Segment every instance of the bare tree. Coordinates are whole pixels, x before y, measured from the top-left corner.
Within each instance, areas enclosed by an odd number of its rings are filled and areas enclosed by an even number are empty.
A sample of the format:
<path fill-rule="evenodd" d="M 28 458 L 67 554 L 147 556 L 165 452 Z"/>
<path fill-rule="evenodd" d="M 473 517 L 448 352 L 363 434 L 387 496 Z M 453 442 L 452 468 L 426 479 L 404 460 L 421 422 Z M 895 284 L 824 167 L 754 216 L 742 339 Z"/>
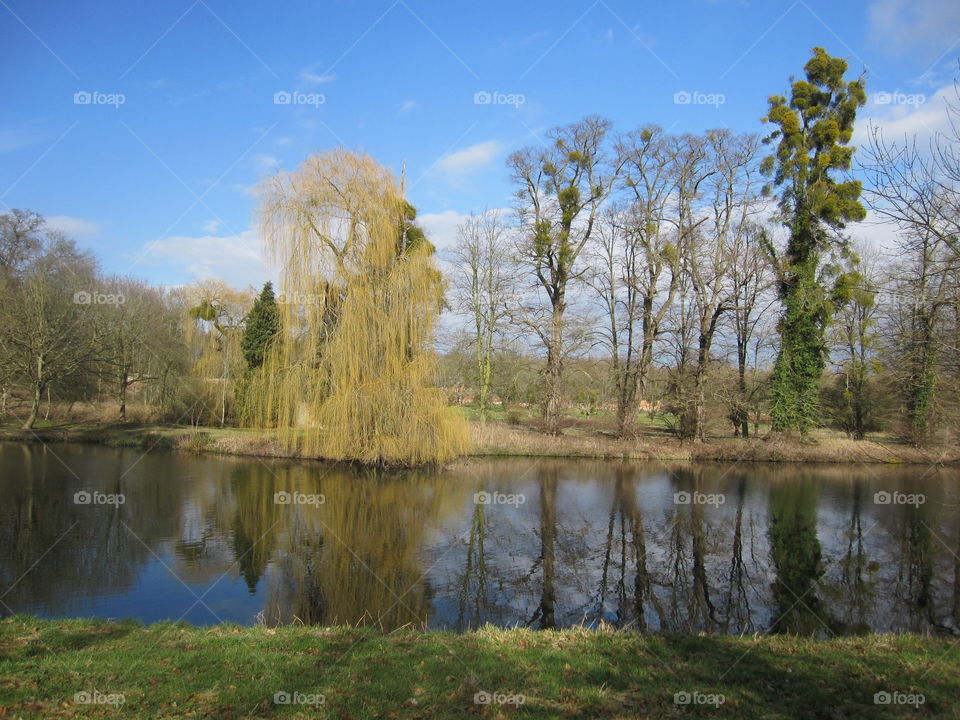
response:
<path fill-rule="evenodd" d="M 872 210 L 880 217 L 891 221 L 898 229 L 899 277 L 895 279 L 893 293 L 895 314 L 894 323 L 899 335 L 893 342 L 901 359 L 907 435 L 915 444 L 925 443 L 932 429 L 941 341 L 938 330 L 946 311 L 954 304 L 956 296 L 949 281 L 960 257 L 960 168 L 957 162 L 956 145 L 960 137 L 955 123 L 953 137 L 941 135 L 934 138 L 926 150 L 918 146 L 916 137 L 894 142 L 885 140 L 880 129 L 874 127 L 863 168 L 869 179 L 867 198 Z M 951 115 L 956 122 L 958 116 L 955 109 Z"/>
<path fill-rule="evenodd" d="M 827 336 L 832 345 L 830 361 L 836 368 L 835 382 L 826 392 L 826 408 L 834 425 L 845 431 L 855 440 L 863 439 L 867 431 L 878 429 L 878 404 L 870 378 L 876 372 L 878 344 L 877 326 L 880 308 L 879 297 L 880 278 L 877 251 L 869 246 L 858 248 L 857 255 L 850 264 L 851 272 L 846 275 L 843 301 L 835 313 L 833 322 Z"/>
<path fill-rule="evenodd" d="M 474 332 L 473 340 L 475 347 L 476 399 L 482 420 L 486 418 L 491 384 L 494 339 L 507 318 L 511 284 L 508 247 L 507 226 L 497 211 L 487 211 L 480 215 L 472 215 L 458 227 L 458 240 L 454 249 L 455 265 L 454 283 L 457 311 L 471 319 Z"/>
<path fill-rule="evenodd" d="M 621 187 L 625 195 L 624 206 L 610 211 L 605 217 L 599 234 L 596 252 L 599 270 L 592 276 L 592 285 L 599 295 L 607 320 L 605 338 L 610 349 L 616 396 L 618 434 L 624 434 L 632 423 L 640 401 L 645 396 L 648 373 L 653 361 L 655 343 L 661 334 L 663 320 L 673 301 L 678 282 L 678 256 L 675 245 L 670 241 L 665 224 L 665 215 L 673 184 L 672 159 L 662 130 L 655 126 L 648 126 L 623 136 L 617 143 L 618 162 L 622 168 Z"/>
<path fill-rule="evenodd" d="M 102 305 L 98 320 L 103 344 L 102 363 L 114 392 L 120 421 L 126 421 L 128 394 L 132 387 L 161 380 L 185 351 L 175 322 L 171 321 L 170 314 L 159 291 L 142 282 L 124 278 L 113 278 L 106 281 L 107 294 L 123 301 Z"/>
<path fill-rule="evenodd" d="M 23 424 L 24 429 L 32 429 L 37 419 L 43 397 L 54 384 L 63 385 L 92 368 L 101 350 L 95 319 L 96 285 L 96 267 L 91 257 L 77 249 L 72 241 L 49 231 L 18 260 L 19 271 L 6 274 L 0 280 L 0 356 L 14 383 L 25 387 L 29 395 L 29 412 Z"/>
<path fill-rule="evenodd" d="M 730 277 L 733 303 L 729 315 L 729 321 L 732 326 L 737 368 L 737 394 L 729 404 L 728 418 L 734 423 L 735 433 L 745 438 L 750 436 L 749 424 L 750 406 L 756 405 L 754 396 L 763 385 L 755 383 L 752 388 L 748 388 L 747 373 L 751 345 L 762 318 L 767 315 L 767 310 L 778 300 L 772 291 L 774 281 L 764 246 L 765 230 L 760 224 L 749 224 L 740 238 L 741 243 L 730 267 Z"/>
<path fill-rule="evenodd" d="M 691 196 L 686 204 L 679 207 L 678 218 L 681 224 L 680 245 L 683 271 L 690 277 L 696 339 L 696 357 L 692 375 L 692 398 L 685 408 L 684 428 L 686 434 L 700 441 L 705 440 L 705 385 L 714 341 L 722 316 L 736 307 L 737 289 L 734 283 L 734 270 L 750 239 L 752 216 L 756 213 L 758 192 L 756 187 L 758 142 L 755 136 L 736 136 L 725 130 L 708 132 L 701 142 L 688 139 L 682 149 L 690 168 L 680 176 L 687 180 L 678 187 L 678 197 Z M 697 195 L 702 196 L 704 207 L 698 207 Z M 707 153 L 701 162 L 700 157 L 703 152 Z"/>
<path fill-rule="evenodd" d="M 567 351 L 566 322 L 570 285 L 583 275 L 578 260 L 593 234 L 601 205 L 611 190 L 619 169 L 606 150 L 606 139 L 611 123 L 607 120 L 594 115 L 571 125 L 555 128 L 547 133 L 549 146 L 522 149 L 512 154 L 508 162 L 517 191 L 518 209 L 521 226 L 520 258 L 533 274 L 537 297 L 523 307 L 527 326 L 534 332 L 546 351 L 546 384 L 543 411 L 547 432 L 558 433 L 564 393 L 563 382 L 564 361 Z M 546 295 L 545 303 L 539 296 L 540 291 Z"/>

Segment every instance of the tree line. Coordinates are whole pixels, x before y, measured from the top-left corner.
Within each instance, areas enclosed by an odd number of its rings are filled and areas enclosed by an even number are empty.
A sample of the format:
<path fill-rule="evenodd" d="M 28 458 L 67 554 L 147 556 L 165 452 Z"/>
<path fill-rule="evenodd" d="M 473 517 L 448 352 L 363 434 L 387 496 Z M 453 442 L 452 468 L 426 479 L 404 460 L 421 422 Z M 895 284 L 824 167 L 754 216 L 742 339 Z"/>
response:
<path fill-rule="evenodd" d="M 264 187 L 261 231 L 284 265 L 280 289 L 238 290 L 213 279 L 167 289 L 103 272 L 94 258 L 32 211 L 14 210 L 0 216 L 0 414 L 30 428 L 43 418 L 83 416 L 94 405 L 105 419 L 279 427 L 291 437 L 330 418 L 361 418 L 372 448 L 385 448 L 382 417 L 368 409 L 387 404 L 385 371 L 408 389 L 394 397 L 398 418 L 427 406 L 432 417 L 447 417 L 420 388 L 438 384 L 454 397 L 472 394 L 483 418 L 497 402 L 537 405 L 545 432 L 559 433 L 575 405 L 586 415 L 608 406 L 613 433 L 629 436 L 644 413 L 655 414 L 679 436 L 701 440 L 718 431 L 747 436 L 766 429 L 803 434 L 818 426 L 834 426 L 857 438 L 884 428 L 922 445 L 953 426 L 960 369 L 960 155 L 960 114 L 951 106 L 952 129 L 922 144 L 915 138 L 890 138 L 874 127 L 856 153 L 852 142 L 858 111 L 866 102 L 864 78 L 849 79 L 846 62 L 817 47 L 786 94 L 770 96 L 764 135 L 722 129 L 674 135 L 652 124 L 621 132 L 599 115 L 547 131 L 541 144 L 519 149 L 506 160 L 515 200 L 511 208 L 474 213 L 460 226 L 444 283 L 432 263 L 433 250 L 399 184 L 371 159 L 342 151 L 310 157 L 297 171 L 279 175 Z M 444 305 L 464 321 L 434 372 L 425 352 L 437 310 Z M 850 241 L 850 226 L 869 214 L 896 230 L 893 248 Z"/>
<path fill-rule="evenodd" d="M 220 281 L 203 281 L 177 288 L 161 289 L 136 278 L 104 274 L 95 258 L 33 211 L 13 210 L 0 216 L 0 418 L 17 418 L 24 429 L 30 430 L 41 420 L 54 419 L 127 420 L 223 425 L 234 420 L 234 382 L 240 377 L 245 363 L 241 343 L 251 292 L 234 290 Z M 130 416 L 129 405 L 136 404 L 135 416 Z"/>
<path fill-rule="evenodd" d="M 518 150 L 507 159 L 516 197 L 513 208 L 476 213 L 460 226 L 453 256 L 454 308 L 471 327 L 454 342 L 454 355 L 472 355 L 473 364 L 450 362 L 449 378 L 459 374 L 473 390 L 482 416 L 490 410 L 491 397 L 513 396 L 509 381 L 495 366 L 517 367 L 516 355 L 534 354 L 543 358 L 533 392 L 522 399 L 541 406 L 544 430 L 557 434 L 570 404 L 610 406 L 619 436 L 634 431 L 639 408 L 657 407 L 680 437 L 706 439 L 708 414 L 720 415 L 745 437 L 762 416 L 774 431 L 806 433 L 815 426 L 833 425 L 858 438 L 887 426 L 919 445 L 953 421 L 960 308 L 957 279 L 960 172 L 958 123 L 922 148 L 915 138 L 886 138 L 874 127 L 855 162 L 852 141 L 858 109 L 866 103 L 865 78 L 847 79 L 847 63 L 815 47 L 800 79 L 792 81 L 788 94 L 770 96 L 766 136 L 721 130 L 673 135 L 654 125 L 617 133 L 610 121 L 596 115 L 549 131 L 540 145 Z M 868 210 L 897 228 L 896 245 L 881 252 L 878 243 L 852 243 L 848 224 L 865 220 Z M 590 383 L 573 377 L 593 373 Z"/>

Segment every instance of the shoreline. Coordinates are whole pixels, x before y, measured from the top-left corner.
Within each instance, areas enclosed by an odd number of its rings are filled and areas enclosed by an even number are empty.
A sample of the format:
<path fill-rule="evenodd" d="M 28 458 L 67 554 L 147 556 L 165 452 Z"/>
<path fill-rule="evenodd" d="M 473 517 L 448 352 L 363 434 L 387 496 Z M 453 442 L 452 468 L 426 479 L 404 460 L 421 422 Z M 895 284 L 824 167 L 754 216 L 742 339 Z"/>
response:
<path fill-rule="evenodd" d="M 0 620 L 0 710 L 4 716 L 27 718 L 102 717 L 117 710 L 134 717 L 304 718 L 309 717 L 420 718 L 502 717 L 535 718 L 668 718 L 691 712 L 722 718 L 763 717 L 827 717 L 870 718 L 947 715 L 960 694 L 960 650 L 950 638 L 874 635 L 821 639 L 779 635 L 757 636 L 649 633 L 625 630 L 572 628 L 561 630 L 498 629 L 488 625 L 465 633 L 403 629 L 390 632 L 354 627 L 290 626 L 279 627 L 220 625 L 204 627 L 165 622 L 148 625 L 90 619 L 38 619 L 22 615 Z"/>
<path fill-rule="evenodd" d="M 658 462 L 722 462 L 956 465 L 960 463 L 960 447 L 944 445 L 918 448 L 890 440 L 884 442 L 874 439 L 854 441 L 836 433 L 821 432 L 804 441 L 786 439 L 714 437 L 703 443 L 683 442 L 667 435 L 642 435 L 629 439 L 621 439 L 595 432 L 549 436 L 531 429 L 496 421 L 482 422 L 469 420 L 472 451 L 452 461 L 493 457 L 622 460 Z M 0 428 L 0 441 L 19 442 L 74 442 L 120 448 L 179 450 L 194 453 L 277 459 L 324 461 L 322 457 L 307 456 L 287 449 L 267 432 L 240 428 L 196 427 L 156 424 L 69 423 L 25 430 L 13 428 Z"/>

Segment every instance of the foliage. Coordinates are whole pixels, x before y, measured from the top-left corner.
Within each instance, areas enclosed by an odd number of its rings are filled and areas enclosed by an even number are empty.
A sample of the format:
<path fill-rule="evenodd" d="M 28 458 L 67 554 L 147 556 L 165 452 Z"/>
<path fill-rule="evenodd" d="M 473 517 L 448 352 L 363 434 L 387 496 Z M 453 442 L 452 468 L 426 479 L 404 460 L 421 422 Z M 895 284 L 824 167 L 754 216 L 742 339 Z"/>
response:
<path fill-rule="evenodd" d="M 241 347 L 243 332 L 243 321 L 251 302 L 250 292 L 236 290 L 218 280 L 205 280 L 183 289 L 185 339 L 193 361 L 190 370 L 193 380 L 186 388 L 189 393 L 189 419 L 191 423 L 216 423 L 223 426 L 235 418 L 236 384 L 242 379 L 246 366 Z"/>
<path fill-rule="evenodd" d="M 832 245 L 831 231 L 841 230 L 848 221 L 863 220 L 866 212 L 858 200 L 861 189 L 860 181 L 836 182 L 833 174 L 849 170 L 854 149 L 850 147 L 857 110 L 866 103 L 863 78 L 845 82 L 847 63 L 818 47 L 805 66 L 805 79 L 792 81 L 791 97 L 771 96 L 766 121 L 778 126 L 764 141 L 776 144 L 774 153 L 764 160 L 762 169 L 772 176 L 772 185 L 780 189 L 779 206 L 783 223 L 790 233 L 784 255 L 775 259 L 783 308 L 780 329 L 781 345 L 771 380 L 771 413 L 775 430 L 784 431 L 795 429 L 805 432 L 817 421 L 819 381 L 824 365 L 826 346 L 824 330 L 833 310 L 831 295 L 820 272 L 822 255 Z"/>
<path fill-rule="evenodd" d="M 280 331 L 280 318 L 276 300 L 271 283 L 267 281 L 244 321 L 244 330 L 241 342 L 241 349 L 249 368 L 259 368 L 263 363 L 264 357 L 269 347 Z"/>
<path fill-rule="evenodd" d="M 434 249 L 415 222 L 415 212 L 388 171 L 369 157 L 340 150 L 310 157 L 294 172 L 271 177 L 262 189 L 261 224 L 266 244 L 283 268 L 283 288 L 291 302 L 284 303 L 280 334 L 251 380 L 246 407 L 256 425 L 278 427 L 286 444 L 334 460 L 352 460 L 374 464 L 415 464 L 446 461 L 466 449 L 466 432 L 462 421 L 428 382 L 435 368 L 431 348 L 433 327 L 443 300 L 443 282 L 433 260 Z"/>

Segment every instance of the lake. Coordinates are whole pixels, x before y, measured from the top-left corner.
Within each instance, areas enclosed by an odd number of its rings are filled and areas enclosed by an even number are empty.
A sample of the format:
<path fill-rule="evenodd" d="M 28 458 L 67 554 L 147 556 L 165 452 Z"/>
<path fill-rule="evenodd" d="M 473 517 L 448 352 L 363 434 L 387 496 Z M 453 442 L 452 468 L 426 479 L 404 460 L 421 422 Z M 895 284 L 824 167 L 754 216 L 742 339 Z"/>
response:
<path fill-rule="evenodd" d="M 0 613 L 57 617 L 95 617 L 181 620 L 196 624 L 242 623 L 370 624 L 390 630 L 404 625 L 461 631 L 485 624 L 539 628 L 606 624 L 640 629 L 719 633 L 786 632 L 823 636 L 876 632 L 957 633 L 960 626 L 960 494 L 956 469 L 878 465 L 675 465 L 587 460 L 489 459 L 464 461 L 441 472 L 377 472 L 336 465 L 116 449 L 90 445 L 0 443 Z"/>

